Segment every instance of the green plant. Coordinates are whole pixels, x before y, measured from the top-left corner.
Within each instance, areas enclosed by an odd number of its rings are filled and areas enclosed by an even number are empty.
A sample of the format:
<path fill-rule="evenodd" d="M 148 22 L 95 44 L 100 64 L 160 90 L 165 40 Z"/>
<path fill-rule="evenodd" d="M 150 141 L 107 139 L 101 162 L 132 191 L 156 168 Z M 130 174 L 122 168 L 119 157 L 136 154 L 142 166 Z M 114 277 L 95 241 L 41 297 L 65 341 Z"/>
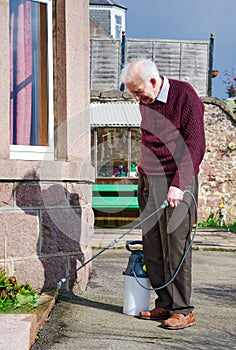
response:
<path fill-rule="evenodd" d="M 206 221 L 202 222 L 199 223 L 199 227 L 208 227 L 206 226 L 213 227 L 219 227 L 227 229 L 232 231 L 236 233 L 236 222 L 230 222 L 226 223 L 226 215 L 225 208 L 223 203 L 220 203 L 219 208 L 215 214 L 211 211 L 209 216 Z M 231 214 L 234 210 L 233 206 L 229 211 L 228 214 L 230 218 L 231 216 Z"/>
<path fill-rule="evenodd" d="M 234 98 L 229 98 L 225 100 L 224 101 L 228 107 L 230 109 L 231 113 L 236 114 L 236 97 L 232 97 Z"/>
<path fill-rule="evenodd" d="M 202 222 L 199 223 L 199 226 L 206 227 L 206 226 L 215 227 L 219 226 L 219 217 L 218 217 L 211 212 L 209 216 L 206 221 Z"/>
<path fill-rule="evenodd" d="M 232 222 L 234 223 L 220 225 L 219 223 L 219 219 L 217 218 L 211 213 L 206 221 L 200 222 L 199 222 L 198 226 L 201 227 L 218 227 L 222 228 L 227 229 L 235 233 L 236 233 L 236 222 Z"/>
<path fill-rule="evenodd" d="M 0 269 L 0 313 L 9 312 L 13 312 L 19 309 L 28 310 L 33 309 L 34 305 L 39 298 L 39 296 L 35 290 L 31 286 L 29 283 L 23 285 L 19 285 L 16 280 L 14 276 L 7 277 L 5 271 Z"/>

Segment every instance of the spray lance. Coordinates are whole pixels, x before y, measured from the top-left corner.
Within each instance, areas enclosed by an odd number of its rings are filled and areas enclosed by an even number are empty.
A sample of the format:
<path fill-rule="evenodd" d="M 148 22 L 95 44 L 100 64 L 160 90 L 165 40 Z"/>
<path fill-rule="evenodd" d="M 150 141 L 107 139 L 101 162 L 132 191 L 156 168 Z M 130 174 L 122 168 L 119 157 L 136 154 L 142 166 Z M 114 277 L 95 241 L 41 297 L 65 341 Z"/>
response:
<path fill-rule="evenodd" d="M 104 252 L 115 245 L 124 237 L 130 233 L 135 229 L 137 228 L 142 224 L 160 211 L 163 210 L 169 206 L 169 202 L 166 200 L 164 200 L 161 206 L 148 216 L 136 224 L 130 229 L 119 237 L 115 239 L 107 245 L 108 246 L 104 248 L 91 258 L 85 262 L 78 268 L 71 272 L 71 273 L 60 279 L 56 286 L 57 289 L 60 290 L 62 286 L 69 278 L 75 274 L 81 269 L 83 268 L 89 263 L 95 259 Z"/>

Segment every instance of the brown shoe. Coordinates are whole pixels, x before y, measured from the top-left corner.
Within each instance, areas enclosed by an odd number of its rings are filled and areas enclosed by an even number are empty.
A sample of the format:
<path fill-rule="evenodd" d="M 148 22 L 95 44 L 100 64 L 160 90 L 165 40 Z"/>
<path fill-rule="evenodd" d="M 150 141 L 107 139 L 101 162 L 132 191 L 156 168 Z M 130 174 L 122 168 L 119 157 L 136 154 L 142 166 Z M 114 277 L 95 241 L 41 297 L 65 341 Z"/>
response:
<path fill-rule="evenodd" d="M 147 319 L 156 320 L 166 318 L 170 316 L 170 312 L 169 309 L 159 308 L 154 308 L 153 310 L 147 311 L 143 311 L 139 313 L 140 318 Z"/>
<path fill-rule="evenodd" d="M 194 324 L 195 322 L 195 318 L 193 313 L 191 311 L 191 313 L 187 315 L 181 314 L 173 314 L 166 320 L 162 322 L 162 327 L 175 330 L 182 329 L 190 326 Z"/>

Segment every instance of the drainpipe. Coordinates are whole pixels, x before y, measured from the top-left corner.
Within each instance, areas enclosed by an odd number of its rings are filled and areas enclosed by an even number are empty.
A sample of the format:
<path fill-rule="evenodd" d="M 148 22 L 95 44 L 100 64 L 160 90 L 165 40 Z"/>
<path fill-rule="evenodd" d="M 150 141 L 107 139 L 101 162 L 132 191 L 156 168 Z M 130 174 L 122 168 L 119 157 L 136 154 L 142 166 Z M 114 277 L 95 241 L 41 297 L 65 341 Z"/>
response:
<path fill-rule="evenodd" d="M 214 42 L 214 34 L 212 34 L 210 35 L 209 50 L 209 60 L 208 77 L 208 91 L 207 95 L 211 97 L 212 95 L 212 76 L 213 64 L 213 60 Z"/>
<path fill-rule="evenodd" d="M 121 48 L 121 64 L 120 69 L 121 71 L 124 67 L 125 63 L 125 54 L 126 38 L 125 33 L 126 32 L 122 31 L 122 35 Z M 124 91 L 124 89 L 125 87 L 123 83 L 120 86 L 120 91 Z"/>
<path fill-rule="evenodd" d="M 94 131 L 94 160 L 95 176 L 95 180 L 97 177 L 97 167 L 98 161 L 97 163 L 98 147 L 98 135 L 97 128 L 95 128 Z"/>
<path fill-rule="evenodd" d="M 132 144 L 131 143 L 132 140 L 131 135 L 132 137 L 131 133 L 131 129 L 129 127 L 128 132 L 128 165 L 127 163 L 128 169 L 128 177 L 130 177 L 131 163 L 131 148 Z"/>

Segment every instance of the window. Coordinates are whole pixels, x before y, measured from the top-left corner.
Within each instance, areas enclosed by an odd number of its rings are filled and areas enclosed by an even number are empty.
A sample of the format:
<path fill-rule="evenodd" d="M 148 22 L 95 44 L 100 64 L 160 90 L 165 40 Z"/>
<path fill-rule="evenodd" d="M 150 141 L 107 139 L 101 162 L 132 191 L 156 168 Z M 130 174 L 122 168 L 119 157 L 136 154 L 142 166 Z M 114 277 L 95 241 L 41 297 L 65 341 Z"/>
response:
<path fill-rule="evenodd" d="M 10 0 L 10 50 L 11 60 L 10 64 L 11 70 L 10 112 L 11 156 L 12 159 L 54 159 L 53 124 L 53 96 L 52 47 L 52 4 L 51 0 Z"/>
<path fill-rule="evenodd" d="M 103 127 L 91 130 L 91 143 L 93 164 L 95 168 L 97 177 L 137 177 L 136 168 L 139 160 L 141 133 L 139 128 L 114 128 Z"/>
<path fill-rule="evenodd" d="M 121 16 L 115 15 L 115 38 L 120 39 L 122 35 L 122 20 Z"/>

